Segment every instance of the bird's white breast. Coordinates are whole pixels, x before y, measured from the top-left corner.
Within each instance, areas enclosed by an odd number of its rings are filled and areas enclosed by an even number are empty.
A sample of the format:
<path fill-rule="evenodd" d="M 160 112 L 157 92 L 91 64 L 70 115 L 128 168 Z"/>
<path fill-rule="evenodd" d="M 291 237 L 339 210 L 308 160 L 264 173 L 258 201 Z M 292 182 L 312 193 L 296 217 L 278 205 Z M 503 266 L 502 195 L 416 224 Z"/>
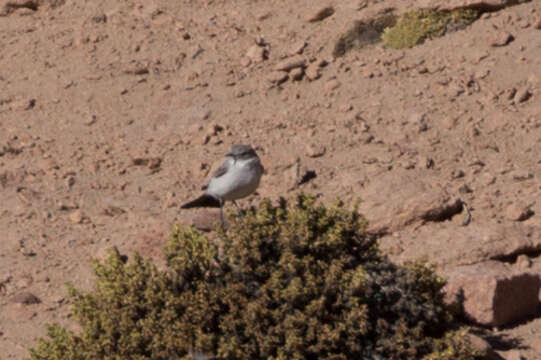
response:
<path fill-rule="evenodd" d="M 229 162 L 227 172 L 221 176 L 216 178 L 212 178 L 208 184 L 207 193 L 218 197 L 224 200 L 236 200 L 248 196 L 256 190 L 259 184 L 262 173 L 262 168 L 258 157 L 245 160 L 234 160 L 231 158 L 227 160 Z"/>

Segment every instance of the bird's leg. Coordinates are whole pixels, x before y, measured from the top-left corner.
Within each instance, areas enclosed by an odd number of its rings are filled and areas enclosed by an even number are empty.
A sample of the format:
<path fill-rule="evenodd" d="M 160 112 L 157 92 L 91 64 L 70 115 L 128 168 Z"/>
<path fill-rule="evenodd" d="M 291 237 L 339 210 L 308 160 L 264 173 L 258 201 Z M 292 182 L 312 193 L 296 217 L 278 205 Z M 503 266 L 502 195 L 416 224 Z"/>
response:
<path fill-rule="evenodd" d="M 224 227 L 225 221 L 224 223 L 223 208 L 224 201 L 220 198 L 219 200 L 220 206 L 220 218 L 222 227 Z"/>
<path fill-rule="evenodd" d="M 237 208 L 240 215 L 243 216 L 245 213 L 241 207 L 237 204 L 235 200 L 232 200 L 232 201 Z"/>

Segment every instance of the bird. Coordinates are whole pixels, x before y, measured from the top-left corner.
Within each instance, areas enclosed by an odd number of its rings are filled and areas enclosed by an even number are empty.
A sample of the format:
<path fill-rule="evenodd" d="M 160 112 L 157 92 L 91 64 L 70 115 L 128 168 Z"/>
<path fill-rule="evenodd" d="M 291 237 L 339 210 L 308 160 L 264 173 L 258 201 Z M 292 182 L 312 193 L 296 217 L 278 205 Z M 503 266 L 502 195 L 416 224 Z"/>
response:
<path fill-rule="evenodd" d="M 240 210 L 235 200 L 246 197 L 254 192 L 258 188 L 264 168 L 255 150 L 249 145 L 234 144 L 226 155 L 226 160 L 212 175 L 207 185 L 203 186 L 204 193 L 196 199 L 181 205 L 181 209 L 187 209 L 199 207 L 220 207 L 220 217 L 222 226 L 224 225 L 223 208 L 225 201 L 231 201 Z"/>

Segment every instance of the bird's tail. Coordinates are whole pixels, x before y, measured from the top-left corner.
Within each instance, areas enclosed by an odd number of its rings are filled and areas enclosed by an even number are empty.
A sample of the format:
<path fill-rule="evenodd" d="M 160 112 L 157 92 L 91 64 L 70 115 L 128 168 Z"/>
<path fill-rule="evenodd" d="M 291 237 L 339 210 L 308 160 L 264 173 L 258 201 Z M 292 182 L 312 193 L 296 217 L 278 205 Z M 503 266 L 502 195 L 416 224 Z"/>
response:
<path fill-rule="evenodd" d="M 220 207 L 220 201 L 214 197 L 208 194 L 203 194 L 203 195 L 194 200 L 184 204 L 180 208 L 185 209 L 197 207 Z"/>

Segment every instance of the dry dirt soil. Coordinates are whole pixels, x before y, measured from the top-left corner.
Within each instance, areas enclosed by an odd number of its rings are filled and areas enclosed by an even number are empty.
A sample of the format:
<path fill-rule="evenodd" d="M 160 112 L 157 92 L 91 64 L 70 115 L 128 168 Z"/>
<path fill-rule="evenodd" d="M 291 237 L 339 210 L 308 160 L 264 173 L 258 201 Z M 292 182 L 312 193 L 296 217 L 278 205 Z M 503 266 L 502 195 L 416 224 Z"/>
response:
<path fill-rule="evenodd" d="M 520 258 L 522 266 L 541 274 L 538 258 L 541 248 L 541 81 L 541 2 L 536 0 L 486 13 L 469 27 L 408 50 L 390 50 L 379 43 L 353 49 L 343 57 L 333 58 L 334 42 L 359 19 L 367 19 L 392 7 L 397 14 L 417 2 L 401 0 L 346 1 L 328 0 L 146 0 L 92 1 L 74 0 L 0 1 L 0 290 L 0 352 L 2 359 L 22 359 L 50 321 L 73 327 L 65 285 L 68 281 L 83 289 L 92 288 L 91 258 L 100 257 L 112 245 L 128 256 L 135 251 L 157 259 L 173 224 L 202 224 L 216 218 L 216 210 L 180 210 L 178 205 L 197 196 L 209 174 L 234 142 L 254 145 L 267 169 L 257 194 L 240 202 L 246 207 L 265 198 L 292 197 L 301 190 L 319 195 L 323 202 L 363 200 L 361 209 L 371 223 L 371 231 L 381 236 L 381 247 L 397 261 L 426 257 L 444 272 L 457 266 L 497 259 L 512 267 Z M 517 350 L 527 359 L 541 358 L 534 345 L 541 332 L 541 311 L 537 315 L 499 329 L 489 327 L 486 331 L 503 357 Z M 334 14 L 318 21 L 308 21 L 326 6 L 333 6 Z"/>

